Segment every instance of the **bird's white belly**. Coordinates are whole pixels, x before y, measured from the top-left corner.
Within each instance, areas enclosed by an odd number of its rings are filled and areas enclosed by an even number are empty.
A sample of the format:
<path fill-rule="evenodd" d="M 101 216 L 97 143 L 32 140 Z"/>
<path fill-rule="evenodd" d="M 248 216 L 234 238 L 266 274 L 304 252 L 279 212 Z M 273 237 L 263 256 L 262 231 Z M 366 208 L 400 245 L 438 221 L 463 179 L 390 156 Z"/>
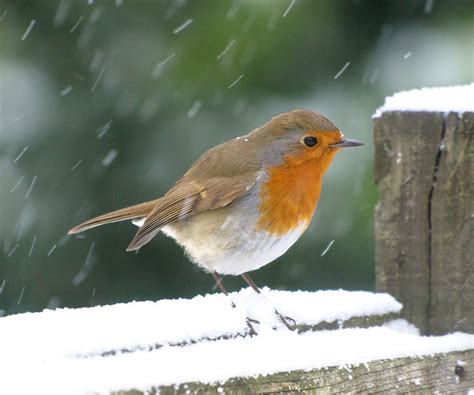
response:
<path fill-rule="evenodd" d="M 302 223 L 296 228 L 284 235 L 272 235 L 264 231 L 255 231 L 255 221 L 249 221 L 241 224 L 223 224 L 226 228 L 219 232 L 208 233 L 198 238 L 183 237 L 182 233 L 172 227 L 167 226 L 162 229 L 166 234 L 174 238 L 179 243 L 184 246 L 187 253 L 196 264 L 211 272 L 215 271 L 225 275 L 237 275 L 258 269 L 283 255 L 299 238 L 306 228 L 306 224 Z"/>
<path fill-rule="evenodd" d="M 264 231 L 256 233 L 239 249 L 223 252 L 219 258 L 215 261 L 213 269 L 219 273 L 224 274 L 237 275 L 258 269 L 276 259 L 282 255 L 299 239 L 305 228 L 304 223 L 297 228 L 284 235 L 280 236 L 271 235 Z"/>

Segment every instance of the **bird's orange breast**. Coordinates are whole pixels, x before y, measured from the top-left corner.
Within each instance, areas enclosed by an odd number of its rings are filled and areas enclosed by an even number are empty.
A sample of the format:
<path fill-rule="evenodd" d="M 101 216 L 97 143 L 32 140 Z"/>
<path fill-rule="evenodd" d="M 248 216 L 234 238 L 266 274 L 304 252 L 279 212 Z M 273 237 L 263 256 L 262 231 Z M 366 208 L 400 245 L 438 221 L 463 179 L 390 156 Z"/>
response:
<path fill-rule="evenodd" d="M 287 156 L 282 164 L 268 169 L 268 179 L 262 186 L 260 192 L 260 203 L 259 208 L 260 216 L 257 226 L 257 230 L 263 230 L 274 235 L 284 235 L 302 225 L 308 226 L 316 209 L 320 196 L 324 174 L 330 165 L 337 150 L 332 150 L 317 158 L 310 157 L 311 153 L 306 154 L 308 159 L 301 155 L 295 157 Z"/>

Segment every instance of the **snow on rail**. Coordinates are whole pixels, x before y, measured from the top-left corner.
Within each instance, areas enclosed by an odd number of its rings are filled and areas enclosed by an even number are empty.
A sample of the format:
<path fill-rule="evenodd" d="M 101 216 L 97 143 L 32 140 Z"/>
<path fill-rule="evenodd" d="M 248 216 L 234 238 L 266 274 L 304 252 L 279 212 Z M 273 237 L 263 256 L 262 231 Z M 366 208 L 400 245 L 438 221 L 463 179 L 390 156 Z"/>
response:
<path fill-rule="evenodd" d="M 373 118 L 379 118 L 384 112 L 397 111 L 413 111 L 442 112 L 456 112 L 461 113 L 474 111 L 474 83 L 467 85 L 415 89 L 396 93 L 392 96 L 386 98 L 383 106 L 378 109 L 373 116 Z"/>
<path fill-rule="evenodd" d="M 138 302 L 80 309 L 66 309 L 22 314 L 0 318 L 0 369 L 3 373 L 0 382 L 0 393 L 105 393 L 118 390 L 136 389 L 143 390 L 158 386 L 195 381 L 208 382 L 222 381 L 235 376 L 252 376 L 299 369 L 312 369 L 329 366 L 368 362 L 376 359 L 422 355 L 474 348 L 474 335 L 457 333 L 439 337 L 421 337 L 413 327 L 401 319 L 382 326 L 297 333 L 290 331 L 279 322 L 273 311 L 275 307 L 282 313 L 295 319 L 298 323 L 315 324 L 319 322 L 343 321 L 355 316 L 382 315 L 399 312 L 402 306 L 387 294 L 341 291 L 297 292 L 264 290 L 264 297 L 246 289 L 229 295 L 238 307 L 231 308 L 229 298 L 219 294 L 200 296 L 190 299 L 166 300 L 155 302 Z M 246 317 L 259 320 L 258 335 L 252 337 L 233 336 L 247 331 Z"/>

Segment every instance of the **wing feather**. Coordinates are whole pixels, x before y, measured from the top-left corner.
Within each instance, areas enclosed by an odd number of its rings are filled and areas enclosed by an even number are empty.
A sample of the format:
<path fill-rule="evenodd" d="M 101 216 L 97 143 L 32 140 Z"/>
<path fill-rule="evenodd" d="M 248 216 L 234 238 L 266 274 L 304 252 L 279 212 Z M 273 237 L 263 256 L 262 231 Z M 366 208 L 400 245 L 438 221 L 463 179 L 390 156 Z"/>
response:
<path fill-rule="evenodd" d="M 132 251 L 141 247 L 149 241 L 159 232 L 161 228 L 172 222 L 180 220 L 207 210 L 213 210 L 219 208 L 224 207 L 245 194 L 255 183 L 256 179 L 256 174 L 252 173 L 243 175 L 231 177 L 215 177 L 200 181 L 188 181 L 184 179 L 179 182 L 162 198 L 147 217 L 144 223 L 140 228 L 126 251 Z"/>

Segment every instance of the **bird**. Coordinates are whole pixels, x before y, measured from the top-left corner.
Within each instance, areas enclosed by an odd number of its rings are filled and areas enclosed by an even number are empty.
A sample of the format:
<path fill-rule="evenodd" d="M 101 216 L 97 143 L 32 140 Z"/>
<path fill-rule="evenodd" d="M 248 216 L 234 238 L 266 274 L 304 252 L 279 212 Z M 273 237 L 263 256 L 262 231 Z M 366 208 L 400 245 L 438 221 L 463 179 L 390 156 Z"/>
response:
<path fill-rule="evenodd" d="M 222 282 L 222 275 L 241 276 L 251 288 L 260 294 L 260 290 L 253 282 L 248 273 L 268 264 L 284 254 L 301 236 L 308 227 L 315 213 L 320 197 L 324 175 L 330 166 L 336 154 L 343 148 L 361 146 L 361 142 L 346 138 L 336 125 L 321 113 L 305 110 L 295 110 L 275 116 L 268 122 L 245 135 L 220 144 L 204 153 L 174 185 L 167 193 L 156 199 L 107 213 L 86 221 L 69 230 L 68 234 L 76 234 L 104 224 L 127 220 L 132 220 L 139 228 L 126 251 L 134 251 L 144 246 L 160 232 L 172 237 L 185 251 L 190 260 L 214 276 L 217 285 L 224 294 L 229 295 Z"/>

